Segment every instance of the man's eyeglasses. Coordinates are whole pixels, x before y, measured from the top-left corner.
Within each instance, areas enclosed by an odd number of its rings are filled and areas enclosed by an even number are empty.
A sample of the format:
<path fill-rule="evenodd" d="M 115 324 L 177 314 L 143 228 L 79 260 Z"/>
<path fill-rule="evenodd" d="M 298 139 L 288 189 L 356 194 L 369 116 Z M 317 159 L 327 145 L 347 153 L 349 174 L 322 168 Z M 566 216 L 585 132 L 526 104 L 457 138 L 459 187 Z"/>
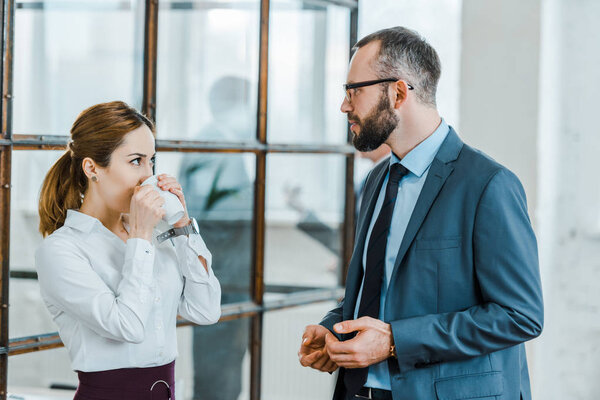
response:
<path fill-rule="evenodd" d="M 345 93 L 346 100 L 350 103 L 352 99 L 352 97 L 355 93 L 355 89 L 359 88 L 387 82 L 396 82 L 400 80 L 395 78 L 387 78 L 385 79 L 371 80 L 367 81 L 359 82 L 348 84 L 343 84 L 343 86 Z M 407 82 L 406 83 L 409 90 L 414 90 L 413 86 Z"/>

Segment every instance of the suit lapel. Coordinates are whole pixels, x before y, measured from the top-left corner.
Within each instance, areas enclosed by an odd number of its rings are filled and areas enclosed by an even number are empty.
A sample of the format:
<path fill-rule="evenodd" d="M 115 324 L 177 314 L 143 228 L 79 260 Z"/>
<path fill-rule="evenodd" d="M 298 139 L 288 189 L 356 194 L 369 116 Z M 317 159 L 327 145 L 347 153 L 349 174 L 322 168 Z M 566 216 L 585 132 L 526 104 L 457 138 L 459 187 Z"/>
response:
<path fill-rule="evenodd" d="M 451 163 L 457 159 L 463 144 L 463 143 L 451 126 L 450 131 L 444 141 L 432 163 L 425 182 L 418 199 L 408 224 L 396 258 L 392 275 L 390 281 L 390 286 L 394 281 L 399 266 L 415 237 L 434 202 L 447 179 L 454 169 Z M 390 308 L 386 306 L 386 311 Z"/>

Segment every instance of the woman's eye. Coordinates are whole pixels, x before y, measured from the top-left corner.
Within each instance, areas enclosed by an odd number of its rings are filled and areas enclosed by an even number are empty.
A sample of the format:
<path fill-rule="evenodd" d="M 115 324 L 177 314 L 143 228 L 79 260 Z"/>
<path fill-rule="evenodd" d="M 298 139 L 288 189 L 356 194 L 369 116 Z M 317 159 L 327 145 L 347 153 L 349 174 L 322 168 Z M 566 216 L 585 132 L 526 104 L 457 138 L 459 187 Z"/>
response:
<path fill-rule="evenodd" d="M 130 162 L 135 165 L 137 165 L 135 166 L 139 165 L 139 163 L 141 159 L 142 158 L 137 158 L 135 159 L 134 159 L 131 161 Z"/>
<path fill-rule="evenodd" d="M 155 158 L 151 158 L 150 161 L 151 165 L 154 165 L 156 160 Z"/>

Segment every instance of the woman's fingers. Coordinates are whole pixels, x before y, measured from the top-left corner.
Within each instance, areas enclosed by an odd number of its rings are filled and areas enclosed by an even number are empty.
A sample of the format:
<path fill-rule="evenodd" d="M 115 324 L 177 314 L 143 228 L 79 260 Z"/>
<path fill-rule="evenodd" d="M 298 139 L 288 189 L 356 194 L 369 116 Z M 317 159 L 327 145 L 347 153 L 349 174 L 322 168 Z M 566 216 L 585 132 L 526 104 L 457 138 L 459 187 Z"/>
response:
<path fill-rule="evenodd" d="M 184 206 L 185 208 L 185 199 L 182 191 L 177 189 L 171 189 L 170 192 L 176 195 Z"/>
<path fill-rule="evenodd" d="M 175 180 L 171 181 L 159 182 L 158 187 L 164 190 L 168 190 L 171 188 L 176 188 L 181 189 L 181 185 Z"/>
<path fill-rule="evenodd" d="M 168 186 L 176 186 L 181 187 L 176 178 L 173 177 L 168 175 L 162 174 L 164 175 L 159 175 L 157 185 L 161 188 Z"/>
<path fill-rule="evenodd" d="M 148 239 L 151 235 L 153 229 L 160 220 L 164 217 L 165 211 L 162 207 L 165 201 L 157 190 L 152 185 L 145 185 L 135 188 L 130 204 L 129 221 L 130 226 L 133 226 L 132 233 L 133 237 L 140 237 Z"/>

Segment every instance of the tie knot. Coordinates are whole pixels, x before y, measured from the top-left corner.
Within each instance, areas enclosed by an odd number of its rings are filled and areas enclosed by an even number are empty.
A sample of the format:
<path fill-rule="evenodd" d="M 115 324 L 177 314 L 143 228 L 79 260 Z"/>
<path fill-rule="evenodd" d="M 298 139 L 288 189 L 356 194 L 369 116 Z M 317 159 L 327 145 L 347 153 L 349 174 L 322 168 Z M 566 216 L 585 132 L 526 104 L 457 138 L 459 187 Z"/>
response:
<path fill-rule="evenodd" d="M 403 177 L 409 173 L 409 170 L 399 163 L 395 163 L 391 165 L 390 170 L 390 175 L 389 179 L 391 182 L 398 183 Z"/>

